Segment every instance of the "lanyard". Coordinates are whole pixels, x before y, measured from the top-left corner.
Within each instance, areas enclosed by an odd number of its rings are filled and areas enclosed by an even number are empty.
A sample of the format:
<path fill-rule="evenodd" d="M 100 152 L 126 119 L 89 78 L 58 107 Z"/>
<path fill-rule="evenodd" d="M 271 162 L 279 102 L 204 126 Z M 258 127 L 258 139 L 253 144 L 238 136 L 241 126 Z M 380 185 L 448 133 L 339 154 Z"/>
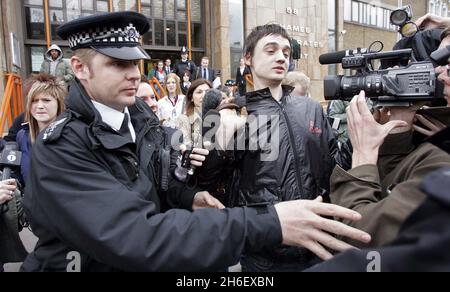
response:
<path fill-rule="evenodd" d="M 175 99 L 175 101 L 174 103 L 170 97 L 168 97 L 168 98 L 174 108 L 176 107 L 178 100 L 178 95 Z"/>

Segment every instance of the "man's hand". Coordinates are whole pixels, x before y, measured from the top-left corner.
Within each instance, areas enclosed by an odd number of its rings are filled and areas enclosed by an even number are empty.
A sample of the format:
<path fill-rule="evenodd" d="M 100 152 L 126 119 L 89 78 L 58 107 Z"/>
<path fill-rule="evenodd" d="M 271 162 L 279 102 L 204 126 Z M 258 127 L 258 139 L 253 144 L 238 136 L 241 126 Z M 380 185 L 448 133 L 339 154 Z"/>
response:
<path fill-rule="evenodd" d="M 218 200 L 212 196 L 207 192 L 200 192 L 195 195 L 192 208 L 194 211 L 206 208 L 210 208 L 217 209 L 222 210 L 220 209 L 225 209 L 225 206 Z"/>
<path fill-rule="evenodd" d="M 438 28 L 442 28 L 450 25 L 450 18 L 438 16 L 433 14 L 428 13 L 420 18 L 416 21 L 416 25 L 422 30 L 426 30 Z"/>
<path fill-rule="evenodd" d="M 450 81 L 449 70 L 449 66 L 441 66 L 437 68 L 436 67 L 436 72 L 438 75 L 438 80 L 444 83 L 444 96 L 447 101 L 447 106 L 449 106 L 450 108 Z"/>
<path fill-rule="evenodd" d="M 13 198 L 14 191 L 17 189 L 17 185 L 15 180 L 13 179 L 8 179 L 10 180 L 1 181 L 0 184 L 0 205 L 1 205 L 9 201 Z"/>
<path fill-rule="evenodd" d="M 351 239 L 367 243 L 371 241 L 370 235 L 366 233 L 336 221 L 323 218 L 320 216 L 325 216 L 346 219 L 354 221 L 361 220 L 361 215 L 353 211 L 336 205 L 326 204 L 322 203 L 322 198 L 320 197 L 314 201 L 308 201 L 304 200 L 284 202 L 274 206 L 278 214 L 282 229 L 283 240 L 283 244 L 293 246 L 300 246 L 308 249 L 319 257 L 324 260 L 328 260 L 333 257 L 327 248 L 340 252 L 356 248 L 344 242 L 333 237 L 334 234 L 347 237 Z"/>
<path fill-rule="evenodd" d="M 240 115 L 237 114 L 236 110 L 232 109 L 225 109 L 220 111 L 220 126 L 216 133 L 216 140 L 218 144 L 222 150 L 227 150 L 227 147 L 236 132 L 243 127 L 244 127 L 247 121 L 248 114 L 245 108 L 243 108 Z"/>
<path fill-rule="evenodd" d="M 430 117 L 426 117 L 417 114 L 416 116 L 417 120 L 421 122 L 426 128 L 423 128 L 417 125 L 414 125 L 414 130 L 428 137 L 430 137 L 441 131 L 446 128 L 446 125 L 439 121 Z"/>
<path fill-rule="evenodd" d="M 394 107 L 390 108 L 390 120 L 393 121 L 397 120 L 398 121 L 403 121 L 407 124 L 403 127 L 399 127 L 394 129 L 389 133 L 391 134 L 395 134 L 407 132 L 412 130 L 416 119 L 416 112 L 426 104 L 427 103 L 417 103 L 413 105 L 408 107 Z"/>
<path fill-rule="evenodd" d="M 383 107 L 382 108 L 378 108 L 374 109 L 374 111 L 373 115 L 376 122 L 382 125 L 383 125 L 389 122 L 390 120 L 390 113 L 389 108 Z"/>
<path fill-rule="evenodd" d="M 191 165 L 192 165 L 198 168 L 203 166 L 203 162 L 205 161 L 207 156 L 209 155 L 209 151 L 205 149 L 198 148 L 194 148 L 192 151 L 192 152 L 189 157 L 191 161 L 190 160 Z M 185 145 L 181 145 L 180 148 L 182 154 L 187 150 L 187 146 Z"/>
<path fill-rule="evenodd" d="M 362 91 L 359 96 L 355 96 L 347 110 L 349 136 L 354 149 L 353 160 L 353 168 L 367 164 L 377 164 L 379 149 L 387 136 L 393 129 L 400 127 L 408 127 L 407 123 L 403 121 L 391 121 L 383 125 L 376 122 L 366 103 L 364 90 Z"/>

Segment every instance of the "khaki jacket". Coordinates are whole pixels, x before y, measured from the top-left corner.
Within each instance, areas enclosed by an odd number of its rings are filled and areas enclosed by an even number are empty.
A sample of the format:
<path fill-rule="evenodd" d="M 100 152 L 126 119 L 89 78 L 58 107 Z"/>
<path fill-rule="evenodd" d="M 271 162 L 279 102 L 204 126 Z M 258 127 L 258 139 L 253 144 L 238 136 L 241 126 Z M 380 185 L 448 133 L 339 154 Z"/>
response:
<path fill-rule="evenodd" d="M 412 140 L 412 132 L 389 135 L 380 150 L 378 166 L 372 165 L 366 165 L 355 168 L 347 172 L 338 167 L 334 170 L 331 180 L 331 199 L 332 203 L 354 210 L 362 214 L 363 218 L 360 222 L 351 222 L 344 220 L 345 223 L 372 234 L 373 239 L 369 247 L 376 247 L 387 244 L 394 240 L 398 233 L 402 224 L 425 199 L 425 195 L 420 189 L 420 184 L 426 175 L 441 168 L 450 167 L 450 156 L 445 152 L 432 144 L 426 143 L 414 150 Z M 349 242 L 357 247 L 368 247 L 356 242 Z"/>

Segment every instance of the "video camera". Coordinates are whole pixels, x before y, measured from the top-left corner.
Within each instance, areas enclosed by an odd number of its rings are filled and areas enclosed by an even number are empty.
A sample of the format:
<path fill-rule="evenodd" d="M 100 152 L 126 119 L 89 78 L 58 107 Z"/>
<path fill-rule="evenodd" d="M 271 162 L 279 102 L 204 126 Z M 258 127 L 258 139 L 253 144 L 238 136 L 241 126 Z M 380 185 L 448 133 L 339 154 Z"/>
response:
<path fill-rule="evenodd" d="M 363 90 L 366 92 L 366 96 L 370 98 L 379 105 L 388 106 L 409 106 L 412 102 L 423 101 L 432 101 L 438 99 L 442 99 L 438 93 L 443 91 L 441 82 L 438 82 L 433 62 L 438 64 L 450 58 L 450 50 L 445 48 L 436 52 L 431 56 L 432 62 L 428 61 L 420 62 L 413 62 L 405 67 L 382 70 L 373 70 L 373 60 L 393 59 L 400 60 L 411 59 L 412 53 L 412 49 L 408 49 L 385 52 L 372 52 L 367 49 L 361 49 L 337 52 L 321 55 L 319 60 L 322 65 L 335 64 L 342 64 L 343 69 L 350 69 L 357 70 L 356 76 L 327 76 L 324 81 L 325 95 L 325 100 L 342 100 L 349 101 Z M 435 59 L 438 55 L 440 60 Z"/>

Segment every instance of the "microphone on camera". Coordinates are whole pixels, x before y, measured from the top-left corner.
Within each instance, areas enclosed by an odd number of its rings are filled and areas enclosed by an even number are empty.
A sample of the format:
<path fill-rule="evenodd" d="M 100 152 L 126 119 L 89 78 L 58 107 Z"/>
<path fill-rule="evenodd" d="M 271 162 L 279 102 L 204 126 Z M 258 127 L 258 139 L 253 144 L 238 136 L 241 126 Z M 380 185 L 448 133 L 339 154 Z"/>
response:
<path fill-rule="evenodd" d="M 369 52 L 368 49 L 362 48 L 364 49 L 347 50 L 330 53 L 323 54 L 319 57 L 319 61 L 321 65 L 339 64 L 342 63 L 343 58 L 353 56 L 357 54 L 365 54 Z"/>

